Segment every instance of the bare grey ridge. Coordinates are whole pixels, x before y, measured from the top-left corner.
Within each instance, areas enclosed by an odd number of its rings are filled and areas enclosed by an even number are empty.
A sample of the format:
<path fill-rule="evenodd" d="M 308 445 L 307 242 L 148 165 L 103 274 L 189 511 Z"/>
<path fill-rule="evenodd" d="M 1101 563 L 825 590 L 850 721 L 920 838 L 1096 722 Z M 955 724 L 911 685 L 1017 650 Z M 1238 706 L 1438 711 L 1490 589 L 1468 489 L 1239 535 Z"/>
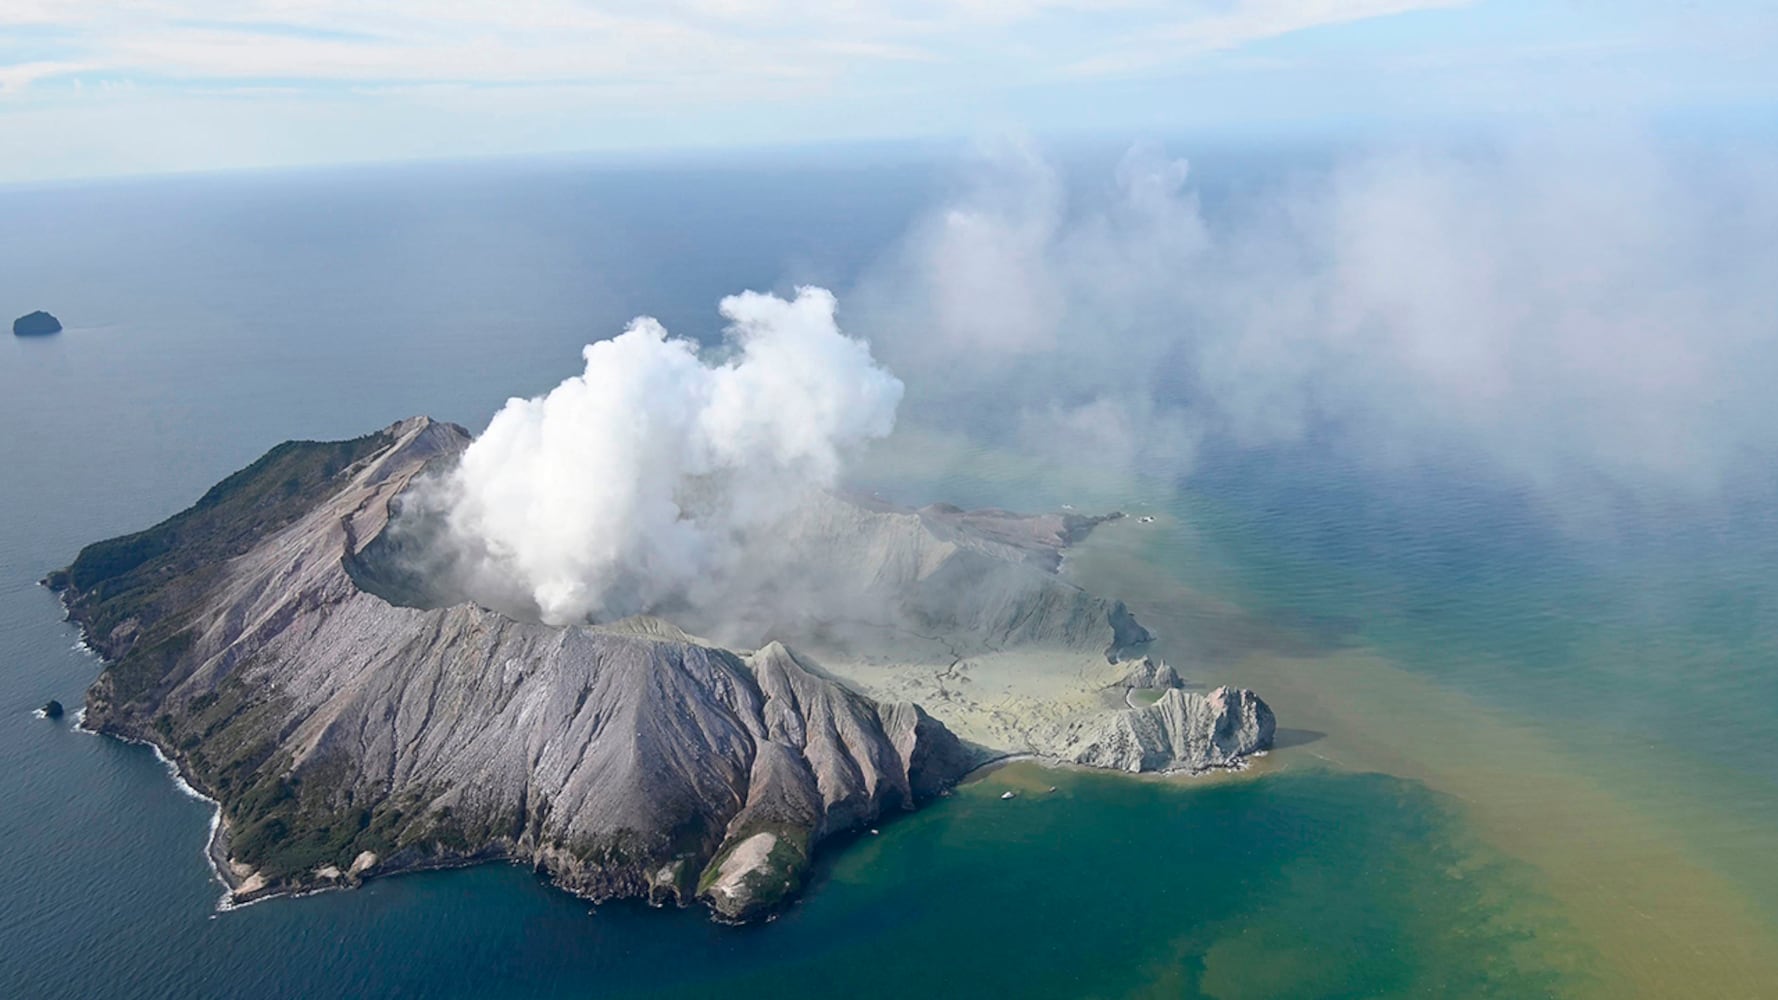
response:
<path fill-rule="evenodd" d="M 557 628 L 461 601 L 442 606 L 391 603 L 376 571 L 400 495 L 430 466 L 449 461 L 471 441 L 462 428 L 417 417 L 351 442 L 288 442 L 210 491 L 192 508 L 147 531 L 94 545 L 49 579 L 108 666 L 87 694 L 87 726 L 158 746 L 190 784 L 221 804 L 211 852 L 234 901 L 357 883 L 381 874 L 494 860 L 529 862 L 567 890 L 597 900 L 631 896 L 684 905 L 700 899 L 726 920 L 765 916 L 799 892 L 819 843 L 936 795 L 984 760 L 1014 750 L 1129 771 L 1234 766 L 1271 743 L 1272 715 L 1252 692 L 1170 690 L 1152 707 L 1100 711 L 1031 727 L 1027 745 L 961 740 L 946 723 L 947 710 L 878 694 L 885 685 L 771 639 L 742 652 L 697 637 L 656 615 Z M 903 630 L 960 651 L 1016 663 L 1021 649 L 1084 652 L 1109 671 L 1176 685 L 1172 669 L 1133 669 L 1120 658 L 1148 634 L 1121 608 L 1055 578 L 1060 550 L 1098 522 L 936 508 L 910 513 L 823 496 L 790 544 L 793 554 L 850 541 L 811 572 L 824 585 L 852 584 L 898 609 L 875 632 L 889 649 Z"/>

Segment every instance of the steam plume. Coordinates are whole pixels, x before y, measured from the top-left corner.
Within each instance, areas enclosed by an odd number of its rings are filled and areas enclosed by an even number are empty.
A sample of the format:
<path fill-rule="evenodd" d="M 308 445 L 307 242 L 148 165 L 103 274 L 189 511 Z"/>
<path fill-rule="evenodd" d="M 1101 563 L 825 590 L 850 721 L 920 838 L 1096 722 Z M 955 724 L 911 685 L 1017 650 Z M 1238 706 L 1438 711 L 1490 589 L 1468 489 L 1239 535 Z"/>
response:
<path fill-rule="evenodd" d="M 826 290 L 804 286 L 791 300 L 750 292 L 723 299 L 728 357 L 716 364 L 701 358 L 696 343 L 674 338 L 653 318 L 638 318 L 619 336 L 584 348 L 585 370 L 541 397 L 509 400 L 440 486 L 451 532 L 481 595 L 503 591 L 555 624 L 646 610 L 733 566 L 749 534 L 767 527 L 793 509 L 810 490 L 833 486 L 849 448 L 890 433 L 904 386 L 874 361 L 867 343 L 845 336 L 836 325 L 834 297 Z"/>

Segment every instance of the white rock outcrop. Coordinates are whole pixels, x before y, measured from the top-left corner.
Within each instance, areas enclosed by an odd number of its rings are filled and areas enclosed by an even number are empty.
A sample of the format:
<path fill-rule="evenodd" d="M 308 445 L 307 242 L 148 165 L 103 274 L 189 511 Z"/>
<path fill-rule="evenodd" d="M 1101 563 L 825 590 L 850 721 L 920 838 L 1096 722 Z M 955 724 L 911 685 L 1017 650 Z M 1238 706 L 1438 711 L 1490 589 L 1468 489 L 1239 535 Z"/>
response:
<path fill-rule="evenodd" d="M 1220 687 L 1204 696 L 1172 688 L 1152 705 L 1119 711 L 1077 722 L 1058 734 L 1054 751 L 1060 758 L 1089 766 L 1128 771 L 1200 771 L 1237 766 L 1252 754 L 1271 748 L 1276 721 L 1270 708 L 1250 690 Z"/>

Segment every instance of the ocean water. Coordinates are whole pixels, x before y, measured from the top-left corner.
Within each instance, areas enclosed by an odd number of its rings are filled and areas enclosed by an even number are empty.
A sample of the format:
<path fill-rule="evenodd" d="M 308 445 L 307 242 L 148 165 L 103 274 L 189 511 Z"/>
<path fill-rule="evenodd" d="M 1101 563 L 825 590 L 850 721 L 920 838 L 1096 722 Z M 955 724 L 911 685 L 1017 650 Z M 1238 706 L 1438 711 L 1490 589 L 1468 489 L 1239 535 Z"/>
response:
<path fill-rule="evenodd" d="M 914 161 L 617 167 L 562 161 L 250 175 L 0 190 L 0 310 L 50 309 L 68 326 L 58 338 L 0 341 L 0 996 L 706 996 L 709 992 L 1239 997 L 1771 995 L 1778 991 L 1778 724 L 1778 528 L 1759 495 L 1678 516 L 1615 511 L 1608 532 L 1577 536 L 1535 505 L 1465 469 L 1380 474 L 1305 451 L 1213 456 L 1184 484 L 1035 468 L 916 414 L 860 475 L 900 498 L 1046 508 L 1065 502 L 1155 513 L 1153 525 L 1115 524 L 1069 559 L 1069 574 L 1130 601 L 1193 681 L 1250 683 L 1279 710 L 1282 747 L 1249 773 L 1186 782 L 1008 766 L 828 854 L 808 897 L 767 927 L 722 929 L 699 912 L 588 906 L 507 865 L 385 879 L 362 888 L 222 912 L 201 849 L 211 809 L 178 791 L 153 753 L 32 716 L 48 697 L 75 707 L 98 669 L 35 580 L 90 541 L 152 524 L 282 439 L 344 437 L 420 412 L 479 427 L 508 395 L 543 390 L 576 368 L 579 346 L 644 311 L 707 340 L 721 294 L 815 280 L 844 288 L 934 197 L 946 168 Z"/>

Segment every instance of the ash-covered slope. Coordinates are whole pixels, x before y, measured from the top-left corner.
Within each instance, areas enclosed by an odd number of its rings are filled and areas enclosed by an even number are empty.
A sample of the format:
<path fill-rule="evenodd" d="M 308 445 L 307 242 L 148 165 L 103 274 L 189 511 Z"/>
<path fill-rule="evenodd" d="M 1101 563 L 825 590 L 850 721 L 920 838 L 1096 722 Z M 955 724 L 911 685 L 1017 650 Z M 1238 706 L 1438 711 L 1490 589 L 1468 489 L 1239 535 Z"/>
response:
<path fill-rule="evenodd" d="M 745 658 L 650 619 L 567 629 L 522 622 L 470 604 L 428 609 L 397 606 L 360 588 L 346 569 L 387 526 L 391 502 L 429 462 L 466 446 L 463 429 L 417 418 L 351 443 L 288 443 L 210 492 L 198 505 L 149 531 L 92 546 L 52 582 L 109 666 L 89 693 L 87 724 L 101 731 L 153 742 L 178 763 L 188 780 L 220 801 L 223 819 L 214 851 L 236 898 L 359 880 L 366 875 L 488 859 L 529 860 L 565 887 L 594 898 L 706 899 L 722 915 L 740 920 L 765 913 L 798 887 L 820 839 L 931 795 L 965 772 L 972 758 L 948 731 L 912 704 L 882 705 L 856 694 L 775 643 Z"/>
<path fill-rule="evenodd" d="M 670 613 L 689 628 L 747 645 L 776 635 L 846 650 L 851 656 L 898 655 L 922 640 L 939 643 L 953 656 L 1038 646 L 1091 652 L 1112 661 L 1153 638 L 1118 601 L 1109 601 L 1060 579 L 1056 573 L 1064 548 L 1107 518 L 1060 515 L 1021 516 L 1002 511 L 965 512 L 942 504 L 911 510 L 869 500 L 815 493 L 772 531 L 769 546 L 754 546 L 746 566 L 729 583 Z"/>

